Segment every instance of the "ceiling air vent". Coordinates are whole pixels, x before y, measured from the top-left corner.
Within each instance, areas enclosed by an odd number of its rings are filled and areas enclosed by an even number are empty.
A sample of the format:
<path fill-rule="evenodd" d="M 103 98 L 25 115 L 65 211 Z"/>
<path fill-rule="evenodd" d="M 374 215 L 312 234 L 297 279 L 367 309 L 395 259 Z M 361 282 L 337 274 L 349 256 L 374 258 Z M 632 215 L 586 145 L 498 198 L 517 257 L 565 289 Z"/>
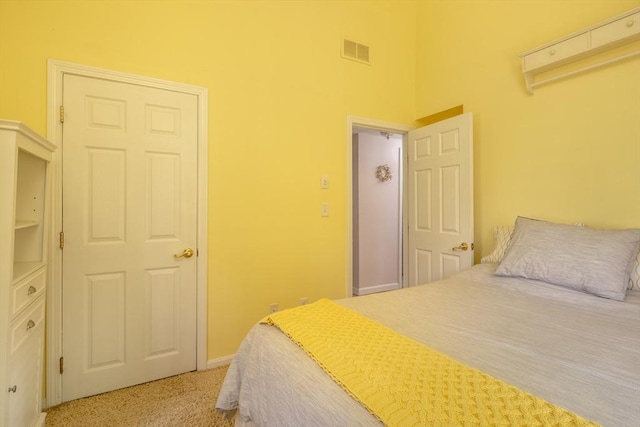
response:
<path fill-rule="evenodd" d="M 366 64 L 370 64 L 369 46 L 350 40 L 344 39 L 343 42 L 342 56 L 345 58 L 357 61 Z"/>

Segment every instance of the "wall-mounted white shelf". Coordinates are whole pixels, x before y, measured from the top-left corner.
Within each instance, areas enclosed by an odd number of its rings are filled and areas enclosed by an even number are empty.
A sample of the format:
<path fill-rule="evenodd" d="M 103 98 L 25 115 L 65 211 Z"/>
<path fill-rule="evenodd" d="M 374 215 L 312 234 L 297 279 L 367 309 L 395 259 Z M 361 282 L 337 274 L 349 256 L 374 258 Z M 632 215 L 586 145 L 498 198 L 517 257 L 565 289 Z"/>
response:
<path fill-rule="evenodd" d="M 607 58 L 577 69 L 572 70 L 544 79 L 536 80 L 536 75 L 564 66 L 591 56 L 596 55 L 634 41 L 640 40 L 640 7 L 638 7 L 609 19 L 536 48 L 520 54 L 522 61 L 522 67 L 527 89 L 532 94 L 535 87 L 606 65 L 640 55 L 640 48 L 619 55 L 613 58 Z"/>

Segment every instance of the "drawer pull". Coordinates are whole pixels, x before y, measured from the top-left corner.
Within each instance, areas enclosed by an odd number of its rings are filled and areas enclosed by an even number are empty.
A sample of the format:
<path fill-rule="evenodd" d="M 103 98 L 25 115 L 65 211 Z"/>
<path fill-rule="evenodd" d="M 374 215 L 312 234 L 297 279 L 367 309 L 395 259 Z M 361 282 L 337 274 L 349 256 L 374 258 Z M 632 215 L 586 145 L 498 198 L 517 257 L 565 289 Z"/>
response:
<path fill-rule="evenodd" d="M 551 56 L 555 55 L 556 51 L 554 50 L 550 50 L 549 53 Z"/>
<path fill-rule="evenodd" d="M 35 322 L 33 320 L 29 320 L 27 323 L 26 330 L 28 331 L 34 327 L 35 327 Z"/>
<path fill-rule="evenodd" d="M 27 295 L 31 295 L 35 293 L 37 292 L 35 291 L 37 291 L 35 287 L 31 285 L 28 290 Z"/>
<path fill-rule="evenodd" d="M 632 27 L 634 25 L 634 21 L 633 20 L 629 20 L 626 24 L 627 27 Z"/>
<path fill-rule="evenodd" d="M 14 387 L 9 387 L 8 390 L 8 392 L 13 392 L 14 394 L 17 390 L 17 385 L 12 386 Z"/>

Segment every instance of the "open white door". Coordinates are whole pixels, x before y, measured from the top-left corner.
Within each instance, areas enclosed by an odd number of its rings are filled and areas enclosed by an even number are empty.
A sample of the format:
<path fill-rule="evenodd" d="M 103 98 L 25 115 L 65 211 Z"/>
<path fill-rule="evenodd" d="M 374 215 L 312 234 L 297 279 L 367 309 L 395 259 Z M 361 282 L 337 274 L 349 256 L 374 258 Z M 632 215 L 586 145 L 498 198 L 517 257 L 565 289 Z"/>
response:
<path fill-rule="evenodd" d="M 473 242 L 474 231 L 473 186 L 473 113 L 467 113 L 421 128 L 408 132 L 407 163 L 408 235 L 408 262 L 409 286 L 443 279 L 461 270 L 472 266 L 474 257 Z"/>
<path fill-rule="evenodd" d="M 198 140 L 197 129 L 198 106 L 196 95 L 103 79 L 66 75 L 64 79 L 63 192 L 63 225 L 65 236 L 63 255 L 63 340 L 64 370 L 62 384 L 62 400 L 66 401 L 189 371 L 196 369 L 197 157 Z"/>

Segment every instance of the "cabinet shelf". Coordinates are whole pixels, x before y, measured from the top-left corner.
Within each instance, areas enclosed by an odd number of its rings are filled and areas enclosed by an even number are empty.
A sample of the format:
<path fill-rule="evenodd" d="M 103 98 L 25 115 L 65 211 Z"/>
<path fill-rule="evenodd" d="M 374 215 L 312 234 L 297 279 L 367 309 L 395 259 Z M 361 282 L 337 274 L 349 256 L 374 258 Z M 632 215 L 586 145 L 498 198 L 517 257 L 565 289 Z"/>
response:
<path fill-rule="evenodd" d="M 18 262 L 14 263 L 13 268 L 13 279 L 12 283 L 16 283 L 32 273 L 36 271 L 45 265 L 45 262 L 35 261 L 33 262 Z"/>
<path fill-rule="evenodd" d="M 33 227 L 36 227 L 40 225 L 40 221 L 17 221 L 15 225 L 15 230 L 22 229 Z"/>
<path fill-rule="evenodd" d="M 640 6 L 631 10 L 604 21 L 520 54 L 522 62 L 522 69 L 528 92 L 533 93 L 533 88 L 555 81 L 621 61 L 640 55 L 640 47 L 634 46 L 631 52 L 616 52 L 616 56 L 612 58 L 602 54 L 640 40 Z M 556 69 L 559 73 L 551 77 L 536 80 L 536 76 Z M 583 59 L 592 57 L 597 59 L 592 63 L 575 68 Z M 574 69 L 568 66 L 574 64 Z"/>

